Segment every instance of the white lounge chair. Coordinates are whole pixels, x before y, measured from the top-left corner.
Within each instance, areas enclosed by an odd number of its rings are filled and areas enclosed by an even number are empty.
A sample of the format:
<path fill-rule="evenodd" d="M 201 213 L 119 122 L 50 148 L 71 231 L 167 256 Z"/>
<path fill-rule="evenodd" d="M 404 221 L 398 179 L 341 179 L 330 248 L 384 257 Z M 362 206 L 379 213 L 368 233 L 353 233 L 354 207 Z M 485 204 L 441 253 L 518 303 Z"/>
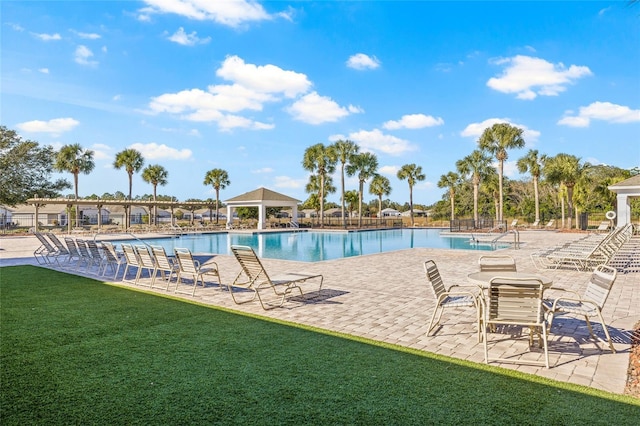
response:
<path fill-rule="evenodd" d="M 320 283 L 318 287 L 318 291 L 322 288 L 323 280 L 323 275 L 319 274 L 288 273 L 270 277 L 259 259 L 251 247 L 244 246 L 232 245 L 231 250 L 238 261 L 242 269 L 233 282 L 228 285 L 229 290 L 235 303 L 239 304 L 251 302 L 257 297 L 265 310 L 271 309 L 282 306 L 289 295 L 295 290 L 299 291 L 300 295 L 304 295 L 303 290 L 299 285 L 309 280 L 319 279 Z M 275 294 L 276 298 L 275 303 L 265 301 L 260 291 L 269 290 Z M 248 291 L 251 297 L 247 299 L 241 300 L 235 296 L 240 290 Z"/>
<path fill-rule="evenodd" d="M 194 296 L 199 280 L 203 288 L 205 287 L 205 276 L 216 277 L 219 285 L 222 286 L 220 276 L 218 270 L 218 265 L 214 262 L 207 263 L 205 268 L 202 266 L 199 261 L 194 259 L 192 253 L 187 248 L 175 248 L 174 251 L 178 262 L 179 268 L 177 274 L 177 279 L 175 291 L 177 293 L 189 293 L 179 289 L 185 276 L 190 276 L 193 280 L 193 288 L 190 294 Z"/>

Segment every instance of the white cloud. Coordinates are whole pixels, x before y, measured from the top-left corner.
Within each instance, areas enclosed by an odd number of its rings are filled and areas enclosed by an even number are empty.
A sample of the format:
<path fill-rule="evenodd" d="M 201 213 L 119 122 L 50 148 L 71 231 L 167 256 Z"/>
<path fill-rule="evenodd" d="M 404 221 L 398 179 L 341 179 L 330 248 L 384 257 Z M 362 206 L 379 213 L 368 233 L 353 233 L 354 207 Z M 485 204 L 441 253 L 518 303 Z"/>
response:
<path fill-rule="evenodd" d="M 109 160 L 113 157 L 112 156 L 110 152 L 112 148 L 107 145 L 101 144 L 93 144 L 90 149 L 94 151 L 94 159 L 99 160 Z"/>
<path fill-rule="evenodd" d="M 5 24 L 9 26 L 15 31 L 21 32 L 24 31 L 24 28 L 18 24 L 8 22 L 8 23 Z"/>
<path fill-rule="evenodd" d="M 53 34 L 37 33 L 31 33 L 33 36 L 43 41 L 54 41 L 61 40 L 61 36 L 57 33 Z"/>
<path fill-rule="evenodd" d="M 251 173 L 257 174 L 270 173 L 274 171 L 272 168 L 268 167 L 263 167 L 265 168 L 255 169 L 257 170 L 252 170 Z"/>
<path fill-rule="evenodd" d="M 400 166 L 390 165 L 388 166 L 384 166 L 380 167 L 378 171 L 381 174 L 395 177 L 400 169 Z"/>
<path fill-rule="evenodd" d="M 362 53 L 357 54 L 353 55 L 348 59 L 346 63 L 349 68 L 352 68 L 357 70 L 374 69 L 378 68 L 380 66 L 380 62 L 375 56 L 371 57 L 367 55 Z"/>
<path fill-rule="evenodd" d="M 418 129 L 428 127 L 436 126 L 444 124 L 444 120 L 440 117 L 436 118 L 422 114 L 412 114 L 408 115 L 404 115 L 399 121 L 388 121 L 383 124 L 383 128 L 390 130 L 403 129 L 401 128 L 412 129 Z"/>
<path fill-rule="evenodd" d="M 25 132 L 40 133 L 49 133 L 55 135 L 57 135 L 71 130 L 81 123 L 73 118 L 58 118 L 47 121 L 35 120 L 17 124 L 16 127 Z"/>
<path fill-rule="evenodd" d="M 118 101 L 121 100 L 122 96 L 121 94 L 117 94 L 112 97 L 113 102 L 114 101 Z"/>
<path fill-rule="evenodd" d="M 588 127 L 591 120 L 600 120 L 612 123 L 623 123 L 636 122 L 640 121 L 640 110 L 633 110 L 628 107 L 615 104 L 608 102 L 594 102 L 585 107 L 580 107 L 578 116 L 571 116 L 572 111 L 567 111 L 564 118 L 560 119 L 557 124 L 573 127 Z"/>
<path fill-rule="evenodd" d="M 284 70 L 274 65 L 269 64 L 263 66 L 259 66 L 252 64 L 246 64 L 243 59 L 236 56 L 229 56 L 225 60 L 220 68 L 216 71 L 216 75 L 230 81 L 257 92 L 268 93 L 278 93 L 282 92 L 287 97 L 292 98 L 300 94 L 305 93 L 310 89 L 311 83 L 305 74 Z"/>
<path fill-rule="evenodd" d="M 200 137 L 201 135 L 201 134 L 198 129 L 192 129 L 186 133 L 190 136 Z"/>
<path fill-rule="evenodd" d="M 311 124 L 320 124 L 326 122 L 334 122 L 350 114 L 348 109 L 339 105 L 329 97 L 319 96 L 315 91 L 304 96 L 292 104 L 286 111 L 296 120 Z"/>
<path fill-rule="evenodd" d="M 235 128 L 243 128 L 255 130 L 269 130 L 274 128 L 275 126 L 271 124 L 263 123 L 251 120 L 247 118 L 241 116 L 233 115 L 223 115 L 218 121 L 219 128 L 224 131 L 228 131 Z"/>
<path fill-rule="evenodd" d="M 515 93 L 518 99 L 532 100 L 539 95 L 544 96 L 555 96 L 566 90 L 566 86 L 573 83 L 581 77 L 593 75 L 588 67 L 572 65 L 567 69 L 562 63 L 554 64 L 539 58 L 521 55 L 498 60 L 496 64 L 505 66 L 501 76 L 490 78 L 487 83 L 490 88 L 505 93 Z"/>
<path fill-rule="evenodd" d="M 87 47 L 83 45 L 79 45 L 76 49 L 74 53 L 74 58 L 75 62 L 82 65 L 93 66 L 97 65 L 99 62 L 89 59 L 94 56 L 93 52 Z"/>
<path fill-rule="evenodd" d="M 519 172 L 517 166 L 517 161 L 504 161 L 503 166 L 503 175 L 511 178 L 519 175 Z M 493 165 L 497 170 L 498 164 L 498 163 L 494 163 Z"/>
<path fill-rule="evenodd" d="M 86 39 L 94 40 L 102 38 L 101 37 L 101 35 L 96 33 L 91 33 L 79 32 L 75 30 L 69 30 L 81 38 Z"/>
<path fill-rule="evenodd" d="M 391 155 L 400 155 L 404 153 L 417 150 L 417 146 L 413 145 L 409 141 L 390 135 L 383 134 L 379 129 L 375 129 L 371 131 L 360 130 L 360 131 L 350 133 L 347 138 L 357 143 L 361 146 L 362 151 L 376 151 Z"/>
<path fill-rule="evenodd" d="M 197 33 L 194 31 L 189 34 L 185 32 L 183 27 L 180 27 L 174 34 L 168 37 L 168 40 L 182 45 L 189 46 L 193 46 L 197 44 L 205 44 L 211 41 L 211 37 L 201 38 L 197 37 Z"/>
<path fill-rule="evenodd" d="M 528 146 L 538 141 L 541 133 L 539 131 L 531 129 L 524 125 L 511 122 L 508 118 L 490 118 L 478 123 L 471 123 L 461 132 L 461 136 L 479 138 L 486 129 L 493 126 L 495 124 L 502 123 L 506 123 L 523 130 L 523 137 Z"/>
<path fill-rule="evenodd" d="M 39 69 L 38 70 L 38 71 L 44 74 L 49 74 L 49 69 L 47 68 L 41 68 Z"/>
<path fill-rule="evenodd" d="M 145 159 L 153 160 L 162 159 L 172 159 L 183 160 L 190 159 L 192 155 L 192 151 L 188 149 L 184 149 L 180 150 L 175 148 L 172 148 L 164 144 L 148 143 L 149 144 L 135 143 L 129 147 L 139 151 Z"/>
<path fill-rule="evenodd" d="M 288 188 L 293 189 L 302 188 L 306 186 L 307 180 L 305 179 L 295 179 L 288 176 L 276 176 L 275 179 L 274 186 L 277 188 Z"/>
<path fill-rule="evenodd" d="M 224 25 L 232 27 L 238 27 L 246 23 L 272 19 L 272 16 L 268 14 L 260 4 L 252 0 L 218 1 L 188 0 L 144 0 L 148 6 L 140 9 L 138 19 L 143 20 L 149 20 L 149 15 L 156 14 L 170 13 L 180 15 L 190 19 L 199 20 L 209 20 Z"/>

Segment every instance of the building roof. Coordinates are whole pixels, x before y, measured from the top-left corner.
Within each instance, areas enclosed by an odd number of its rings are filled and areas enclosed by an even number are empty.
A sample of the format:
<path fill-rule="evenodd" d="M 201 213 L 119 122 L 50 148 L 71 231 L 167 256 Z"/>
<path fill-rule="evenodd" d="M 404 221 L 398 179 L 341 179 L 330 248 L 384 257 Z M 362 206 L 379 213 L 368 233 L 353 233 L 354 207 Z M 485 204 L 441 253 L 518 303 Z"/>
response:
<path fill-rule="evenodd" d="M 639 174 L 632 177 L 622 181 L 616 183 L 608 187 L 610 190 L 617 189 L 629 188 L 638 187 L 640 188 L 640 174 Z"/>
<path fill-rule="evenodd" d="M 248 192 L 237 196 L 232 198 L 225 201 L 227 203 L 250 202 L 273 201 L 279 201 L 286 202 L 287 205 L 293 202 L 298 203 L 299 200 L 271 190 L 262 187 L 252 191 Z"/>

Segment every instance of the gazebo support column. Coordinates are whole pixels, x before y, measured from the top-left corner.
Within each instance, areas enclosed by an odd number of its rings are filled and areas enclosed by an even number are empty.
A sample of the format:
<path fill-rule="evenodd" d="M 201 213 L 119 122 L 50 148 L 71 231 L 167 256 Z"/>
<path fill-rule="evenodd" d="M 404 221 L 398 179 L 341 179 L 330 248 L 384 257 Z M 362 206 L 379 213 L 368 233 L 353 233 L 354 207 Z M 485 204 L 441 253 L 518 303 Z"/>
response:
<path fill-rule="evenodd" d="M 621 226 L 631 222 L 631 209 L 630 198 L 628 194 L 617 194 L 617 222 L 618 226 Z"/>
<path fill-rule="evenodd" d="M 259 213 L 258 218 L 257 229 L 266 229 L 266 207 L 263 203 L 258 206 L 258 211 Z"/>

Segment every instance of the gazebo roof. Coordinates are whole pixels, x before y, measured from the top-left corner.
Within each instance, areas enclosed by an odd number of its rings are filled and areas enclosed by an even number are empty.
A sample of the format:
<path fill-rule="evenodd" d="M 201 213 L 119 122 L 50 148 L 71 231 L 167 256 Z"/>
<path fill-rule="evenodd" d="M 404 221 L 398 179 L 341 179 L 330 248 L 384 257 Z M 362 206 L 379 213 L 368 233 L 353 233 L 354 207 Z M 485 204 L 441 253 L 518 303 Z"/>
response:
<path fill-rule="evenodd" d="M 227 203 L 236 203 L 257 202 L 270 201 L 285 202 L 287 206 L 292 203 L 298 203 L 299 200 L 271 190 L 262 187 L 257 189 L 237 196 L 232 198 L 225 201 Z"/>
<path fill-rule="evenodd" d="M 627 189 L 636 188 L 640 189 L 640 174 L 639 174 L 632 177 L 622 181 L 609 186 L 608 188 L 613 191 L 615 192 L 616 189 Z"/>

